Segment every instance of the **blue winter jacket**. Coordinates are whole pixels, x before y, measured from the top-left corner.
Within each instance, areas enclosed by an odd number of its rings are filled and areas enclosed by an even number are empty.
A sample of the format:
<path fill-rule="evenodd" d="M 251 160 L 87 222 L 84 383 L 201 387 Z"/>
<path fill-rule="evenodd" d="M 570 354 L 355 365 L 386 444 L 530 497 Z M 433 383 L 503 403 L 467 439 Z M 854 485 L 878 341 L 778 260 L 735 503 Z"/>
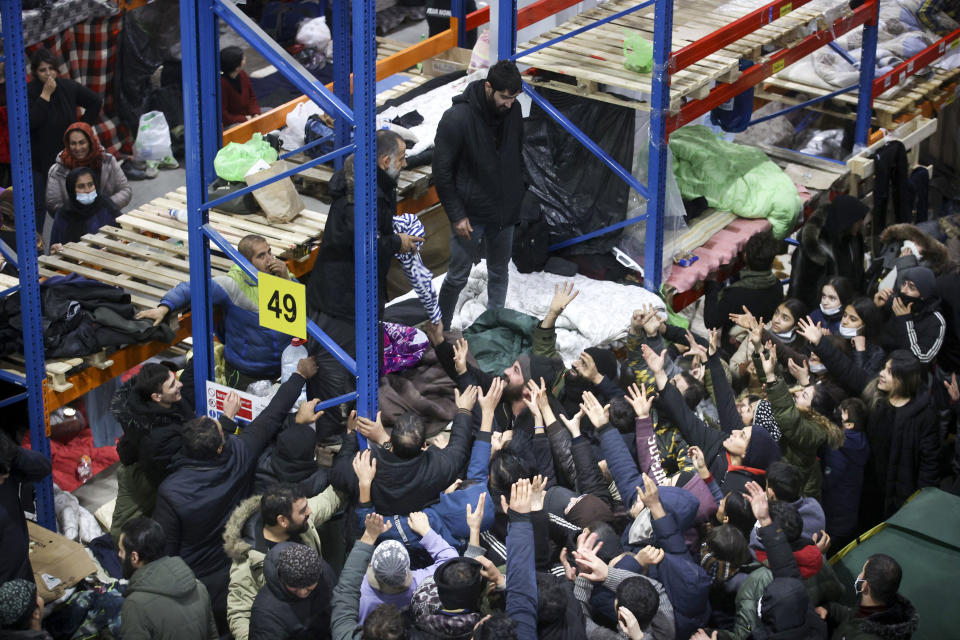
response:
<path fill-rule="evenodd" d="M 259 379 L 274 379 L 279 377 L 282 352 L 291 342 L 288 335 L 260 326 L 257 302 L 249 298 L 231 276 L 221 275 L 213 278 L 210 291 L 213 305 L 221 309 L 223 316 L 223 335 L 217 335 L 225 344 L 224 356 L 227 362 L 243 374 Z M 182 282 L 169 291 L 159 303 L 175 311 L 190 307 L 190 282 Z M 244 279 L 249 286 L 256 286 L 255 282 L 243 273 Z"/>
<path fill-rule="evenodd" d="M 507 538 L 506 595 L 506 613 L 515 622 L 518 640 L 537 640 L 537 626 L 538 594 L 534 556 L 534 542 L 533 529 L 529 513 L 522 514 L 509 510 L 510 521 Z"/>
<path fill-rule="evenodd" d="M 448 544 L 455 548 L 461 548 L 469 537 L 469 528 L 466 522 L 466 504 L 476 508 L 480 495 L 486 493 L 484 514 L 480 531 L 487 531 L 494 525 L 495 509 L 487 488 L 491 445 L 489 432 L 479 432 L 473 444 L 466 479 L 475 481 L 471 486 L 441 495 L 436 503 L 423 509 L 429 520 L 431 529 L 441 535 Z M 420 536 L 409 527 L 406 516 L 390 516 L 393 526 L 381 535 L 381 539 L 393 539 L 406 543 L 419 543 Z M 372 503 L 361 503 L 355 510 L 355 523 L 359 532 L 364 526 L 366 515 L 375 512 Z"/>
<path fill-rule="evenodd" d="M 831 537 L 838 538 L 848 537 L 857 533 L 858 513 L 864 479 L 865 466 L 869 457 L 870 449 L 865 433 L 846 429 L 844 444 L 838 450 L 827 449 L 823 456 L 824 481 L 822 491 L 822 504 L 826 519 L 826 531 Z"/>

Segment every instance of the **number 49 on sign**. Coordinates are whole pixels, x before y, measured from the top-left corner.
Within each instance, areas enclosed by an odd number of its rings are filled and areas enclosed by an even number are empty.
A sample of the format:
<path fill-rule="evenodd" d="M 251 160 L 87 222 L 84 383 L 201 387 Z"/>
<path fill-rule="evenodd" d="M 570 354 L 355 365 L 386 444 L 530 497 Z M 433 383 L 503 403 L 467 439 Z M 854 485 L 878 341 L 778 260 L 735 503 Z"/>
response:
<path fill-rule="evenodd" d="M 307 317 L 304 285 L 296 282 L 261 272 L 258 274 L 259 306 L 259 319 L 261 326 L 279 331 L 306 340 L 306 321 Z"/>

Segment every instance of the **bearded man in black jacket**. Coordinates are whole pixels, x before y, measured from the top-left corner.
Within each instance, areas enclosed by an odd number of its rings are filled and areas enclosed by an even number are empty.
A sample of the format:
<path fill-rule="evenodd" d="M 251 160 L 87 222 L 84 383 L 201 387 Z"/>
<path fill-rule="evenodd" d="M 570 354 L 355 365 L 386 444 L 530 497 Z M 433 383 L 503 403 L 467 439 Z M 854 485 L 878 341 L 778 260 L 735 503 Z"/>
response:
<path fill-rule="evenodd" d="M 521 109 L 516 99 L 522 89 L 519 71 L 513 61 L 500 61 L 491 67 L 486 79 L 472 82 L 441 118 L 435 138 L 433 175 L 438 195 L 451 222 L 451 256 L 448 271 L 439 294 L 439 301 L 444 327 L 450 327 L 457 301 L 474 263 L 482 257 L 481 248 L 485 248 L 488 276 L 488 308 L 503 308 L 506 297 L 514 230 L 519 218 L 521 204 L 526 188 L 522 154 L 523 124 Z"/>

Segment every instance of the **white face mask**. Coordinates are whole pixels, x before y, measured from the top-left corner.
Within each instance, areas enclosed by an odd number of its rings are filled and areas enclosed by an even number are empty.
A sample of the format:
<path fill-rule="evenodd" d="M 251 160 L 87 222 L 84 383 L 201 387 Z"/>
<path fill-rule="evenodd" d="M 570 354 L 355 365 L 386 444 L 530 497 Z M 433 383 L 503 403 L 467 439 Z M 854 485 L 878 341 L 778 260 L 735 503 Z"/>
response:
<path fill-rule="evenodd" d="M 810 373 L 814 373 L 818 374 L 827 371 L 826 366 L 821 363 L 808 362 L 808 366 Z"/>
<path fill-rule="evenodd" d="M 89 205 L 93 203 L 97 197 L 97 193 L 95 189 L 94 191 L 87 193 L 76 193 L 76 198 L 79 203 L 85 205 Z"/>
<path fill-rule="evenodd" d="M 840 307 L 832 308 L 826 308 L 821 302 L 820 309 L 824 316 L 831 317 L 837 315 L 840 311 Z"/>
<path fill-rule="evenodd" d="M 853 338 L 859 334 L 859 329 L 855 328 L 851 328 L 841 325 L 839 328 L 839 332 L 842 337 L 847 338 Z"/>
<path fill-rule="evenodd" d="M 792 340 L 795 334 L 795 329 L 790 329 L 789 331 L 782 333 L 773 332 L 773 335 L 782 340 Z"/>

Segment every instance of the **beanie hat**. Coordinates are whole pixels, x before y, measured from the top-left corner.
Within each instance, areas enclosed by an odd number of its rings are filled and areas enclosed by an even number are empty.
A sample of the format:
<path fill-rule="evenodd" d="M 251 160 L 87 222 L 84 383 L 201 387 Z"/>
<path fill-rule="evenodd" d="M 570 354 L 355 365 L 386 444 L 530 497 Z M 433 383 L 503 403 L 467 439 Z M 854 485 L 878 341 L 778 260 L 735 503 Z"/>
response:
<path fill-rule="evenodd" d="M 480 599 L 485 589 L 486 583 L 481 573 L 482 564 L 471 558 L 463 558 L 457 557 L 444 562 L 435 572 L 434 578 L 441 603 L 446 610 L 458 610 L 462 609 L 473 610 L 477 609 Z M 467 581 L 457 580 L 457 584 L 452 583 L 451 576 L 454 571 L 459 572 L 465 569 L 469 577 Z"/>
<path fill-rule="evenodd" d="M 923 266 L 914 266 L 900 270 L 898 274 L 898 289 L 903 282 L 908 280 L 912 282 L 920 293 L 921 299 L 927 299 L 936 294 L 936 277 L 932 270 Z"/>
<path fill-rule="evenodd" d="M 837 238 L 869 213 L 869 208 L 858 198 L 848 195 L 839 195 L 826 208 L 827 214 L 825 226 L 833 238 Z"/>
<path fill-rule="evenodd" d="M 373 552 L 370 566 L 367 572 L 368 581 L 374 589 L 389 593 L 398 593 L 406 590 L 412 582 L 412 575 L 410 571 L 410 558 L 407 550 L 402 543 L 396 540 L 387 540 L 377 545 Z"/>
<path fill-rule="evenodd" d="M 299 543 L 283 543 L 276 546 L 276 563 L 279 579 L 284 586 L 294 589 L 300 589 L 309 587 L 318 583 L 322 573 L 320 557 L 315 549 Z"/>
<path fill-rule="evenodd" d="M 527 381 L 531 379 L 531 356 L 528 354 L 523 354 L 517 357 L 516 362 L 519 364 L 524 381 Z"/>
<path fill-rule="evenodd" d="M 554 485 L 547 490 L 544 499 L 544 509 L 549 513 L 557 516 L 564 517 L 565 510 L 570 500 L 578 495 L 569 489 L 558 485 Z"/>
<path fill-rule="evenodd" d="M 751 430 L 751 436 L 743 460 L 743 466 L 766 470 L 770 463 L 781 459 L 781 453 L 778 445 L 773 439 L 770 433 L 764 428 L 755 428 Z"/>
<path fill-rule="evenodd" d="M 599 373 L 610 380 L 616 381 L 618 376 L 618 362 L 614 353 L 609 349 L 597 347 L 590 347 L 585 350 L 593 359 Z"/>
<path fill-rule="evenodd" d="M 0 585 L 0 628 L 13 628 L 19 626 L 28 615 L 33 612 L 36 602 L 36 586 L 34 582 L 23 579 L 14 579 Z"/>
<path fill-rule="evenodd" d="M 588 494 L 581 497 L 579 501 L 570 510 L 565 517 L 568 521 L 577 525 L 584 527 L 596 522 L 602 522 L 609 523 L 614 520 L 614 514 L 610 507 L 601 499 L 591 494 Z"/>

